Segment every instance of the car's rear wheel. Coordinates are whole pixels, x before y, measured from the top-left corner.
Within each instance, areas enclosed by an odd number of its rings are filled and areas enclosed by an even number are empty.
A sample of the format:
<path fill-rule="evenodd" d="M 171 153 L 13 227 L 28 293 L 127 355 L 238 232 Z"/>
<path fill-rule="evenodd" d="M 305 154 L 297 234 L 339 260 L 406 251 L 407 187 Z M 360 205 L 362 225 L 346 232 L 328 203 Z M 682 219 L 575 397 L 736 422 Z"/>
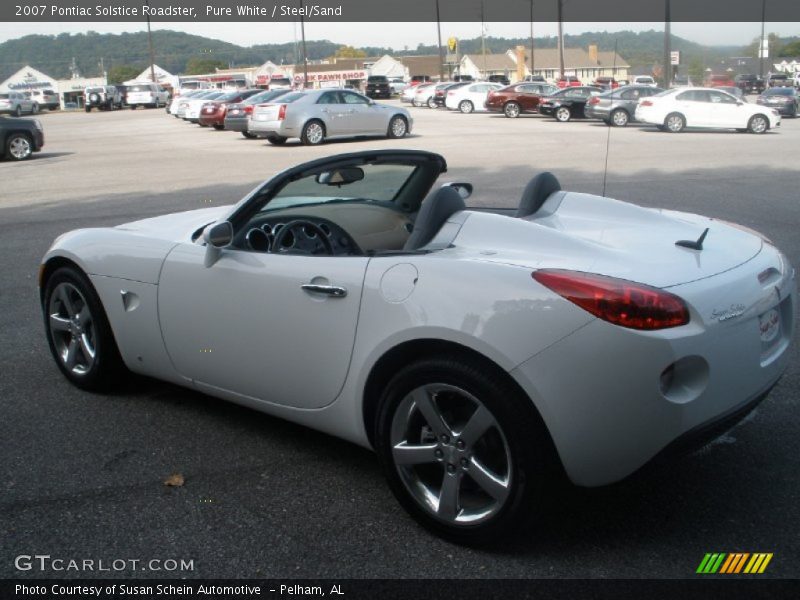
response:
<path fill-rule="evenodd" d="M 766 116 L 758 114 L 751 117 L 748 123 L 748 128 L 747 128 L 750 133 L 759 134 L 765 133 L 769 128 L 769 122 Z"/>
<path fill-rule="evenodd" d="M 118 382 L 125 369 L 103 307 L 93 287 L 87 277 L 74 267 L 60 267 L 46 281 L 44 300 L 44 320 L 50 350 L 60 370 L 73 384 L 84 389 L 97 391 L 108 389 Z"/>
<path fill-rule="evenodd" d="M 508 118 L 516 118 L 520 115 L 521 111 L 520 105 L 515 102 L 508 102 L 504 107 L 504 115 Z"/>
<path fill-rule="evenodd" d="M 317 120 L 311 120 L 304 125 L 301 135 L 301 141 L 306 145 L 317 145 L 322 143 L 325 138 L 325 129 L 323 123 Z"/>
<path fill-rule="evenodd" d="M 551 441 L 544 425 L 531 403 L 502 372 L 472 358 L 445 355 L 412 363 L 401 370 L 392 378 L 381 396 L 375 432 L 375 445 L 390 487 L 401 504 L 419 522 L 441 535 L 462 543 L 486 542 L 525 525 L 556 470 Z"/>
<path fill-rule="evenodd" d="M 461 113 L 468 114 L 474 112 L 474 106 L 472 102 L 468 100 L 464 100 L 459 103 L 459 109 Z"/>
<path fill-rule="evenodd" d="M 136 104 L 131 104 L 130 106 L 131 110 L 136 110 L 137 106 Z"/>
<path fill-rule="evenodd" d="M 251 133 L 248 131 L 242 131 L 241 133 L 243 137 L 247 138 L 248 139 L 256 139 L 258 136 L 255 134 Z"/>
<path fill-rule="evenodd" d="M 568 107 L 559 107 L 555 112 L 554 117 L 560 122 L 568 122 L 571 117 L 571 113 Z"/>
<path fill-rule="evenodd" d="M 6 142 L 6 156 L 13 160 L 18 161 L 26 160 L 32 155 L 33 149 L 33 144 L 30 137 L 26 134 L 22 133 L 14 133 L 9 136 Z"/>
<path fill-rule="evenodd" d="M 91 111 L 91 107 L 87 106 L 85 108 L 85 112 L 88 113 L 92 112 Z"/>
<path fill-rule="evenodd" d="M 33 103 L 31 111 L 31 114 L 37 114 L 39 111 L 39 106 L 37 103 Z"/>
<path fill-rule="evenodd" d="M 432 97 L 427 100 L 427 106 L 432 109 L 435 109 L 436 107 L 436 102 L 434 98 Z"/>
<path fill-rule="evenodd" d="M 664 127 L 666 131 L 673 133 L 679 133 L 685 129 L 686 123 L 685 119 L 682 114 L 676 113 L 671 113 L 665 118 Z"/>
<path fill-rule="evenodd" d="M 268 135 L 266 139 L 270 144 L 277 145 L 281 145 L 285 144 L 288 138 L 283 136 L 273 135 Z"/>
<path fill-rule="evenodd" d="M 13 114 L 14 114 L 15 117 L 19 117 L 23 114 L 22 113 L 21 105 L 17 105 L 15 110 Z"/>
<path fill-rule="evenodd" d="M 408 130 L 408 124 L 405 118 L 399 115 L 395 115 L 390 121 L 387 133 L 387 137 L 392 138 L 401 138 L 405 136 Z"/>
<path fill-rule="evenodd" d="M 216 130 L 222 130 L 224 129 L 224 125 L 220 124 L 213 124 L 213 128 Z"/>
<path fill-rule="evenodd" d="M 629 123 L 630 117 L 628 113 L 623 109 L 617 109 L 612 112 L 611 117 L 611 122 L 614 126 L 619 127 L 624 127 Z"/>

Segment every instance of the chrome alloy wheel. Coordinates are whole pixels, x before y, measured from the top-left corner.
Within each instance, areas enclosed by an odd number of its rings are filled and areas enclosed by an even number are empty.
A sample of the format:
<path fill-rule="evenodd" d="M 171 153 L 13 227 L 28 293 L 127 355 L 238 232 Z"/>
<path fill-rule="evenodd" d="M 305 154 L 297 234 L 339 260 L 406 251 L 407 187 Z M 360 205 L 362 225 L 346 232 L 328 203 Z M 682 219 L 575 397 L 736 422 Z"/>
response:
<path fill-rule="evenodd" d="M 754 133 L 761 133 L 765 132 L 768 128 L 768 122 L 765 116 L 757 115 L 751 118 L 750 127 L 750 131 Z"/>
<path fill-rule="evenodd" d="M 400 117 L 395 117 L 391 123 L 392 131 L 393 136 L 398 138 L 403 137 L 406 133 L 407 128 L 406 123 L 404 119 Z"/>
<path fill-rule="evenodd" d="M 512 462 L 508 443 L 496 419 L 480 400 L 459 387 L 435 383 L 418 386 L 403 398 L 392 418 L 390 437 L 392 458 L 396 469 L 407 490 L 420 506 L 437 519 L 451 525 L 472 525 L 485 521 L 498 513 L 509 497 L 512 478 Z"/>
<path fill-rule="evenodd" d="M 683 117 L 679 115 L 671 115 L 667 118 L 666 125 L 667 129 L 671 132 L 676 133 L 682 131 L 685 125 Z"/>
<path fill-rule="evenodd" d="M 50 298 L 48 309 L 49 331 L 59 358 L 66 369 L 79 376 L 87 374 L 95 364 L 97 335 L 94 320 L 85 298 L 76 286 L 68 282 L 63 282 L 57 285 Z"/>
<path fill-rule="evenodd" d="M 315 122 L 308 125 L 306 129 L 306 136 L 308 140 L 312 144 L 317 144 L 321 143 L 324 137 L 324 131 L 322 126 L 318 123 Z"/>
<path fill-rule="evenodd" d="M 19 135 L 12 138 L 8 146 L 8 153 L 16 160 L 23 160 L 29 157 L 32 152 L 32 146 L 30 140 L 23 135 Z"/>

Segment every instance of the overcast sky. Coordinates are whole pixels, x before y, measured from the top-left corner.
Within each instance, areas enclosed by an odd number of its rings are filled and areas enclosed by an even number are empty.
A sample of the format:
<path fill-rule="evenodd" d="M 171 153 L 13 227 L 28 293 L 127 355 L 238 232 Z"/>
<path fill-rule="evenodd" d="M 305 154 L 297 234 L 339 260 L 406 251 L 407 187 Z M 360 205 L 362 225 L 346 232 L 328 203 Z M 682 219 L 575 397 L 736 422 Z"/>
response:
<path fill-rule="evenodd" d="M 360 46 L 383 46 L 401 50 L 406 46 L 413 50 L 419 43 L 436 44 L 436 23 L 394 23 L 390 28 L 383 24 L 357 23 L 307 23 L 305 27 L 307 40 L 327 39 L 339 43 Z M 177 30 L 247 46 L 260 43 L 280 43 L 294 41 L 295 25 L 287 23 L 176 23 L 154 23 L 152 28 Z M 711 45 L 745 45 L 760 35 L 760 23 L 672 23 L 672 34 L 700 43 Z M 79 33 L 91 30 L 103 33 L 116 33 L 142 31 L 145 25 L 138 23 L 98 23 L 0 23 L 0 42 L 36 33 L 40 34 Z M 564 32 L 575 34 L 588 31 L 663 30 L 663 23 L 565 23 Z M 498 37 L 524 37 L 529 35 L 529 23 L 487 23 L 487 35 Z M 481 24 L 472 23 L 442 23 L 443 40 L 452 35 L 465 39 L 479 36 Z M 783 36 L 800 35 L 800 23 L 767 23 L 766 30 Z M 556 23 L 536 23 L 535 36 L 556 35 Z"/>

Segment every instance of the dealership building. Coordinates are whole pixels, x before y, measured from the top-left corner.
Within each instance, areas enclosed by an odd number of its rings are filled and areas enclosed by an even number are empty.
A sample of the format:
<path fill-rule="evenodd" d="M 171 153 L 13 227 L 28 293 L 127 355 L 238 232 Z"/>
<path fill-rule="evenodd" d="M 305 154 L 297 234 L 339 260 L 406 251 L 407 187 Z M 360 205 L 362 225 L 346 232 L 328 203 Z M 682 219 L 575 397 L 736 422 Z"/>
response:
<path fill-rule="evenodd" d="M 27 65 L 0 83 L 0 93 L 12 91 L 23 92 L 35 90 L 51 90 L 58 95 L 61 108 L 65 108 L 67 104 L 73 103 L 79 107 L 83 105 L 83 91 L 88 87 L 107 85 L 107 77 L 95 77 L 91 78 L 75 77 L 68 79 L 56 79 L 28 65 Z"/>

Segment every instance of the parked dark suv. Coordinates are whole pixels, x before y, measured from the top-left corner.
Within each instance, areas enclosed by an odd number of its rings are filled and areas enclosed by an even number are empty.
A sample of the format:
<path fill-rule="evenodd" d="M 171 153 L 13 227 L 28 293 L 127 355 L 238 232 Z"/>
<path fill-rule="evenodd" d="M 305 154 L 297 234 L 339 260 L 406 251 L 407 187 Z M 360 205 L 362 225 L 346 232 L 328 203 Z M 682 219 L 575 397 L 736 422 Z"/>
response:
<path fill-rule="evenodd" d="M 0 155 L 11 160 L 19 161 L 29 159 L 33 152 L 39 152 L 44 144 L 43 127 L 38 119 L 28 119 L 4 117 L 0 117 Z"/>
<path fill-rule="evenodd" d="M 753 74 L 740 74 L 735 77 L 735 85 L 745 93 L 760 93 L 764 91 L 765 87 L 764 80 Z"/>
<path fill-rule="evenodd" d="M 392 91 L 390 83 L 387 76 L 369 76 L 367 82 L 366 91 L 366 95 L 371 98 L 378 98 L 382 97 L 387 99 L 391 97 Z"/>

